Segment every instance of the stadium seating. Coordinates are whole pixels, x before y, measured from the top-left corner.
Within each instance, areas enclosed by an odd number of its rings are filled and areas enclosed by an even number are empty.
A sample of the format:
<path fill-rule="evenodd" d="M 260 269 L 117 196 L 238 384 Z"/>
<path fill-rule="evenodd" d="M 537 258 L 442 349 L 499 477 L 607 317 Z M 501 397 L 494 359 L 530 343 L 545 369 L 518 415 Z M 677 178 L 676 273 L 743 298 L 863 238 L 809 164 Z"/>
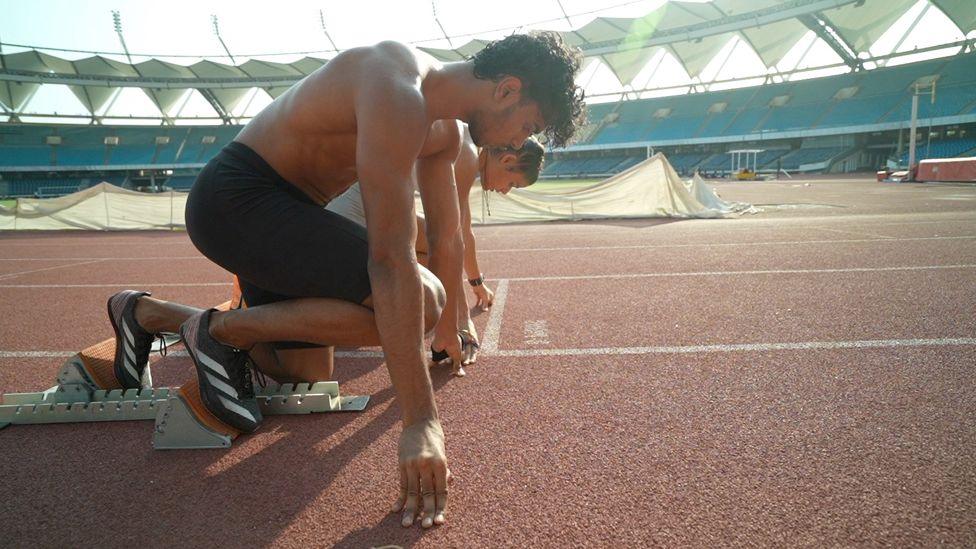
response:
<path fill-rule="evenodd" d="M 967 138 L 963 139 L 958 139 L 935 141 L 930 143 L 924 142 L 917 143 L 916 152 L 917 160 L 922 160 L 932 158 L 949 158 L 957 156 L 967 155 L 971 152 L 976 153 L 976 138 Z M 906 150 L 901 157 L 901 164 L 907 165 L 909 154 Z"/>
<path fill-rule="evenodd" d="M 582 144 L 611 150 L 620 144 L 663 146 L 675 169 L 686 175 L 697 169 L 711 172 L 729 170 L 731 163 L 727 150 L 738 148 L 766 149 L 757 159 L 759 168 L 796 170 L 805 165 L 823 165 L 854 148 L 820 146 L 797 148 L 798 138 L 810 135 L 773 133 L 813 130 L 842 133 L 875 131 L 870 127 L 891 122 L 903 128 L 911 115 L 911 87 L 919 78 L 938 77 L 935 104 L 921 96 L 919 103 L 920 128 L 926 128 L 933 118 L 976 113 L 976 52 L 963 55 L 813 79 L 768 84 L 760 86 L 590 105 L 588 125 L 579 133 L 586 139 Z M 0 172 L 27 171 L 26 175 L 6 177 L 0 191 L 13 197 L 46 193 L 41 188 L 58 189 L 83 188 L 89 179 L 107 179 L 88 175 L 87 171 L 112 174 L 119 184 L 127 183 L 127 174 L 149 169 L 176 170 L 176 175 L 160 180 L 170 187 L 184 191 L 192 185 L 197 170 L 240 132 L 240 126 L 121 126 L 28 124 L 0 123 Z M 568 177 L 605 175 L 622 171 L 642 161 L 646 155 L 600 152 L 548 161 L 543 176 Z M 918 158 L 954 157 L 976 149 L 976 143 L 971 138 L 919 143 Z M 681 147 L 682 153 L 670 153 L 668 147 Z M 55 171 L 50 180 L 36 178 Z"/>
<path fill-rule="evenodd" d="M 906 121 L 910 118 L 910 89 L 914 82 L 923 77 L 939 76 L 935 105 L 922 98 L 918 116 L 923 119 L 969 113 L 976 110 L 976 52 L 949 59 L 942 58 L 897 66 L 800 81 L 772 84 L 757 87 L 628 101 L 618 104 L 618 121 L 605 125 L 588 143 L 610 145 L 617 143 L 670 141 L 729 136 L 746 136 L 758 133 L 844 127 Z M 709 113 L 709 109 L 717 103 L 727 103 L 725 111 Z M 841 89 L 853 90 L 849 98 L 836 98 Z M 610 107 L 601 104 L 600 112 L 609 112 Z"/>

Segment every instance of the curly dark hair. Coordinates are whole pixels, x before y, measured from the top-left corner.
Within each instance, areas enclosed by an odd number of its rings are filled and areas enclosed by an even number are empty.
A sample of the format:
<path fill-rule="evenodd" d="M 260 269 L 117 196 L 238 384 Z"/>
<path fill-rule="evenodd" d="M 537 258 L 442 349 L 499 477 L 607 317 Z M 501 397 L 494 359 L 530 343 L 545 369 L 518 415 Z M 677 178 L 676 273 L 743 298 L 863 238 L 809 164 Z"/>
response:
<path fill-rule="evenodd" d="M 471 58 L 474 64 L 474 74 L 477 78 L 498 81 L 507 76 L 517 77 L 522 82 L 522 95 L 538 104 L 547 125 L 544 133 L 550 146 L 559 147 L 568 144 L 575 132 L 585 121 L 584 91 L 575 84 L 575 78 L 581 64 L 582 56 L 578 49 L 565 44 L 556 32 L 541 31 L 527 34 L 515 34 L 490 43 Z"/>

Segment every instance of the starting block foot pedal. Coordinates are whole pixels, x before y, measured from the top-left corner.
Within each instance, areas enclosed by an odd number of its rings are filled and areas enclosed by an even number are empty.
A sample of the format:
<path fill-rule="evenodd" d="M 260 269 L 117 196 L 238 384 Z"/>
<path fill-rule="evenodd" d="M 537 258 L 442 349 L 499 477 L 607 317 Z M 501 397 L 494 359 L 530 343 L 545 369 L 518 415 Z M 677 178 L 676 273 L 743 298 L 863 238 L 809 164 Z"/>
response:
<path fill-rule="evenodd" d="M 153 447 L 158 450 L 173 449 L 224 449 L 229 448 L 234 436 L 217 432 L 208 427 L 198 420 L 185 399 L 178 393 L 169 398 L 157 414 L 153 436 Z"/>
<path fill-rule="evenodd" d="M 57 377 L 58 386 L 65 388 L 65 392 L 86 390 L 91 393 L 97 390 L 106 390 L 123 389 L 115 375 L 113 367 L 116 342 L 114 338 L 110 338 L 83 350 L 68 359 L 59 370 Z M 148 363 L 143 366 L 143 372 L 141 380 L 141 388 L 147 389 L 152 387 L 151 369 Z M 159 342 L 153 344 L 158 347 Z"/>

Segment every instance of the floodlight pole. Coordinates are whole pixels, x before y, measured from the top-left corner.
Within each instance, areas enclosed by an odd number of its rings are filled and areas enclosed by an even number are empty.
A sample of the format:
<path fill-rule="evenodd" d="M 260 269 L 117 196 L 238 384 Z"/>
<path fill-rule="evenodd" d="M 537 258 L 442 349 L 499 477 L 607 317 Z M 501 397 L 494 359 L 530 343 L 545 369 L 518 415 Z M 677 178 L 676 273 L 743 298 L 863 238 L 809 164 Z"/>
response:
<path fill-rule="evenodd" d="M 112 10 L 113 23 L 115 31 L 119 39 L 124 52 L 130 65 L 134 65 L 131 56 L 124 39 L 122 28 L 120 13 L 118 10 Z"/>
<path fill-rule="evenodd" d="M 319 13 L 320 24 L 324 34 L 327 39 L 332 46 L 332 47 L 337 53 L 339 50 L 334 40 L 331 37 L 327 29 L 324 19 L 324 13 L 320 8 Z"/>
<path fill-rule="evenodd" d="M 442 32 L 449 45 L 451 49 L 455 49 L 453 43 L 450 37 L 439 20 L 437 13 L 436 4 L 435 0 L 432 0 L 431 3 L 433 14 L 434 20 Z"/>
<path fill-rule="evenodd" d="M 237 64 L 236 60 L 230 52 L 223 40 L 220 34 L 219 27 L 218 17 L 213 14 L 211 16 L 213 31 L 218 40 L 223 48 L 227 55 L 231 60 L 234 65 L 238 65 Z"/>

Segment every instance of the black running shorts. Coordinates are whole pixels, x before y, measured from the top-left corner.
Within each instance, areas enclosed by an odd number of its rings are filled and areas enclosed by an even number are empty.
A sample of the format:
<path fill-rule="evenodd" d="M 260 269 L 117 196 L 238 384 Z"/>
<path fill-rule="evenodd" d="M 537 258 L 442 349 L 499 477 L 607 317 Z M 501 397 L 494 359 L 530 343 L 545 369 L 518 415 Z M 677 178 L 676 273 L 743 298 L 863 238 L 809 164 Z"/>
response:
<path fill-rule="evenodd" d="M 285 180 L 253 150 L 241 143 L 231 141 L 201 171 L 189 194 L 185 212 L 186 228 L 192 242 L 201 253 L 223 268 L 239 277 L 245 302 L 251 307 L 273 302 L 303 297 L 323 297 L 339 299 L 359 304 L 372 294 L 367 268 L 368 254 L 367 234 L 365 228 L 317 204 L 295 186 Z"/>

